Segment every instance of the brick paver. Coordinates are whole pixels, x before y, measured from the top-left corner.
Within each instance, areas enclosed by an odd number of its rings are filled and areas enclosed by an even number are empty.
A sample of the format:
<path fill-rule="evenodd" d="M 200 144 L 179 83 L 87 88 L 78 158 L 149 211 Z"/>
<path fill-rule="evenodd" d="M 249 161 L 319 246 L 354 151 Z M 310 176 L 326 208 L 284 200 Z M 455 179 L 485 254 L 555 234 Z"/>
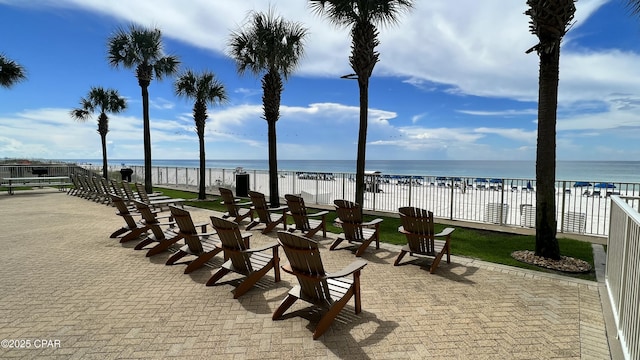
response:
<path fill-rule="evenodd" d="M 363 313 L 355 315 L 352 301 L 320 340 L 312 341 L 312 332 L 319 317 L 305 302 L 297 302 L 283 320 L 271 321 L 271 314 L 297 280 L 284 272 L 281 283 L 274 284 L 272 271 L 253 289 L 238 300 L 233 300 L 234 275 L 227 275 L 217 287 L 203 286 L 213 271 L 208 266 L 188 275 L 183 274 L 185 265 L 164 266 L 169 253 L 146 259 L 144 252 L 132 250 L 136 242 L 122 244 L 107 236 L 124 224 L 113 208 L 56 192 L 24 191 L 12 196 L 0 195 L 0 290 L 0 339 L 23 340 L 12 345 L 30 346 L 22 349 L 0 349 L 0 358 L 63 358 L 94 359 L 151 358 L 299 359 L 334 358 L 365 359 L 610 359 L 597 283 L 549 275 L 455 257 L 451 264 L 442 263 L 433 276 L 419 263 L 396 267 L 391 265 L 398 252 L 394 246 L 370 247 L 362 257 L 370 263 L 362 272 Z M 329 239 L 322 241 L 323 259 L 327 270 L 339 270 L 355 258 L 350 250 L 328 251 Z M 274 241 L 276 235 L 265 236 L 253 230 L 252 246 Z M 190 208 L 195 221 L 207 221 L 212 212 Z M 214 268 L 223 262 L 219 255 L 211 263 Z"/>

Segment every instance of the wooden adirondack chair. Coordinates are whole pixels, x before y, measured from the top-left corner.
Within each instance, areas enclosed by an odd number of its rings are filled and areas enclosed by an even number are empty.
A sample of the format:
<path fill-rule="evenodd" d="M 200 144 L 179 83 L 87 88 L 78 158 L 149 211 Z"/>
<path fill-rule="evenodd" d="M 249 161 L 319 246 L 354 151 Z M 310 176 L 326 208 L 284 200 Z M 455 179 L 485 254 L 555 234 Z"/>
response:
<path fill-rule="evenodd" d="M 314 340 L 324 333 L 353 295 L 355 302 L 355 313 L 359 314 L 361 310 L 360 272 L 368 263 L 363 260 L 356 260 L 339 272 L 330 274 L 325 272 L 318 247 L 318 242 L 290 232 L 278 231 L 279 241 L 290 263 L 281 267 L 284 271 L 295 276 L 300 284 L 293 288 L 275 311 L 272 317 L 273 321 L 279 319 L 299 298 L 326 310 L 315 329 L 313 335 Z"/>
<path fill-rule="evenodd" d="M 222 188 L 218 188 L 222 199 L 222 204 L 224 204 L 228 211 L 221 217 L 226 218 L 232 217 L 234 222 L 239 223 L 244 219 L 248 217 L 253 221 L 253 210 L 244 207 L 253 204 L 250 202 L 240 203 L 239 200 L 234 197 L 233 193 L 230 189 Z"/>
<path fill-rule="evenodd" d="M 125 220 L 126 226 L 122 227 L 111 234 L 109 238 L 115 238 L 125 233 L 126 235 L 120 238 L 120 243 L 122 243 L 138 238 L 150 228 L 141 222 L 137 221 L 134 218 L 128 207 L 120 197 L 114 194 L 110 194 L 112 203 L 118 211 L 116 214 Z"/>
<path fill-rule="evenodd" d="M 218 240 L 211 237 L 216 232 L 208 233 L 198 233 L 189 212 L 188 211 L 173 205 L 169 205 L 171 213 L 175 221 L 179 228 L 179 234 L 184 240 L 186 244 L 179 249 L 176 253 L 167 260 L 166 265 L 172 265 L 178 260 L 188 255 L 196 256 L 196 259 L 190 262 L 183 273 L 187 274 L 201 267 L 215 255 L 222 251 L 222 245 Z"/>
<path fill-rule="evenodd" d="M 251 223 L 247 225 L 246 230 L 249 230 L 261 223 L 266 225 L 262 232 L 263 234 L 267 234 L 276 228 L 278 224 L 283 224 L 283 229 L 286 229 L 286 216 L 287 206 L 282 206 L 275 208 L 270 208 L 267 203 L 265 195 L 259 192 L 249 191 L 248 193 L 252 203 L 251 210 L 258 215 L 258 219 L 252 219 Z M 271 214 L 276 212 L 280 212 L 283 214 L 277 219 L 272 221 Z"/>
<path fill-rule="evenodd" d="M 345 200 L 335 200 L 334 204 L 336 208 L 337 217 L 336 222 L 342 226 L 343 233 L 338 235 L 338 238 L 330 245 L 330 250 L 334 250 L 342 241 L 347 240 L 349 243 L 354 242 L 360 244 L 355 253 L 357 257 L 361 256 L 374 239 L 376 243 L 376 249 L 379 249 L 379 225 L 384 219 L 377 218 L 368 222 L 363 222 L 362 210 L 359 204 Z"/>
<path fill-rule="evenodd" d="M 81 185 L 80 184 L 78 180 L 78 174 L 74 173 L 75 174 L 71 174 L 70 178 L 73 184 L 73 186 L 69 188 L 67 194 L 70 195 L 78 196 L 82 191 Z"/>
<path fill-rule="evenodd" d="M 127 195 L 128 194 L 125 194 L 123 189 L 121 185 L 114 179 L 109 179 L 111 186 L 110 192 L 115 194 L 123 199 L 127 205 L 129 205 L 128 201 L 130 201 Z"/>
<path fill-rule="evenodd" d="M 280 282 L 280 273 L 278 251 L 279 244 L 274 244 L 255 249 L 249 249 L 249 239 L 252 233 L 241 233 L 238 224 L 234 222 L 212 216 L 211 221 L 221 241 L 225 259 L 228 259 L 212 276 L 206 283 L 207 286 L 212 286 L 229 272 L 233 272 L 241 274 L 247 277 L 235 288 L 234 298 L 238 298 L 251 289 L 257 281 L 265 275 L 270 269 L 274 269 L 275 282 Z M 267 253 L 271 250 L 271 254 Z"/>
<path fill-rule="evenodd" d="M 135 250 L 141 250 L 152 243 L 157 242 L 158 244 L 148 250 L 146 256 L 148 257 L 162 252 L 166 250 L 181 239 L 178 229 L 175 228 L 175 221 L 170 217 L 165 216 L 159 217 L 152 210 L 148 205 L 138 200 L 134 200 L 135 207 L 142 217 L 145 225 L 148 226 L 152 233 L 134 247 Z M 167 222 L 160 222 L 160 219 L 167 219 Z M 206 231 L 206 226 L 202 231 Z M 162 229 L 164 225 L 166 228 Z"/>
<path fill-rule="evenodd" d="M 291 194 L 287 194 L 285 197 L 289 209 L 287 214 L 291 215 L 294 219 L 295 227 L 289 228 L 291 232 L 298 230 L 303 232 L 305 237 L 312 238 L 320 229 L 322 230 L 323 238 L 326 238 L 326 215 L 330 212 L 326 211 L 322 211 L 309 214 L 305 205 L 304 200 L 301 196 Z M 315 219 L 310 219 L 310 217 L 320 217 L 319 221 Z"/>
<path fill-rule="evenodd" d="M 145 189 L 143 184 L 139 183 L 135 183 L 134 185 L 138 194 L 138 199 L 153 208 L 159 208 L 166 207 L 170 205 L 174 205 L 178 206 L 183 207 L 183 203 L 186 199 L 178 198 L 172 198 L 168 196 L 160 195 L 148 195 Z"/>
<path fill-rule="evenodd" d="M 92 176 L 88 179 L 92 184 L 93 190 L 94 188 L 95 194 L 94 201 L 98 202 L 102 204 L 109 203 L 110 201 L 110 196 L 108 192 L 108 189 L 103 188 L 102 183 L 99 177 L 97 176 Z"/>
<path fill-rule="evenodd" d="M 451 233 L 456 229 L 452 228 L 447 228 L 435 235 L 434 226 L 433 213 L 427 210 L 411 207 L 403 207 L 399 209 L 402 226 L 398 227 L 398 231 L 406 236 L 408 244 L 402 248 L 400 253 L 394 262 L 394 266 L 398 266 L 403 257 L 407 254 L 435 257 L 430 267 L 430 273 L 434 273 L 443 255 L 446 253 L 447 257 L 447 263 L 450 263 L 450 249 Z M 445 240 L 436 240 L 436 238 L 445 238 Z"/>

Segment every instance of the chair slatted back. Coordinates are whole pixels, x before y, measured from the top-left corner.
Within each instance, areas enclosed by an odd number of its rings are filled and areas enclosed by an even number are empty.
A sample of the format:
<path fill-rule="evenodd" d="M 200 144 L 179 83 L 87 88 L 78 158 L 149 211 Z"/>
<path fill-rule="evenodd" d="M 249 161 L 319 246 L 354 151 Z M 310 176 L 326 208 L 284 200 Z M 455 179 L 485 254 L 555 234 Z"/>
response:
<path fill-rule="evenodd" d="M 98 191 L 96 190 L 90 175 L 86 175 L 84 178 L 84 180 L 85 184 L 91 193 L 94 194 Z"/>
<path fill-rule="evenodd" d="M 108 179 L 101 177 L 99 179 L 101 185 L 102 191 L 105 196 L 108 200 L 108 195 L 110 192 Z"/>
<path fill-rule="evenodd" d="M 173 205 L 169 205 L 170 210 L 175 222 L 178 226 L 180 234 L 184 239 L 185 242 L 188 246 L 190 251 L 196 254 L 204 253 L 203 247 L 194 224 L 189 212 Z"/>
<path fill-rule="evenodd" d="M 157 219 L 156 215 L 147 204 L 137 200 L 134 200 L 134 205 L 135 203 L 136 208 L 141 215 L 144 220 L 145 224 L 150 228 L 154 235 L 156 240 L 161 240 L 165 238 L 164 233 L 161 228 Z"/>
<path fill-rule="evenodd" d="M 78 178 L 78 174 L 74 173 L 75 174 L 72 174 L 70 178 L 73 184 L 74 188 L 76 191 L 80 191 L 81 189 L 80 182 L 79 184 Z"/>
<path fill-rule="evenodd" d="M 307 231 L 311 230 L 307 210 L 305 205 L 304 200 L 301 196 L 290 194 L 286 194 L 285 197 L 290 212 L 294 220 L 297 229 L 303 231 Z"/>
<path fill-rule="evenodd" d="M 331 298 L 327 282 L 324 278 L 326 274 L 323 265 L 317 241 L 312 240 L 296 234 L 283 231 L 279 231 L 278 236 L 279 242 L 288 258 L 289 264 L 300 285 L 302 293 L 307 296 L 320 302 L 331 303 Z"/>
<path fill-rule="evenodd" d="M 265 224 L 269 224 L 272 222 L 265 195 L 259 192 L 249 191 L 248 194 L 250 198 L 253 205 L 254 210 L 258 215 L 260 222 Z"/>
<path fill-rule="evenodd" d="M 249 273 L 253 272 L 249 254 L 245 252 L 248 248 L 237 223 L 232 221 L 212 216 L 211 217 L 212 224 L 221 242 L 225 257 L 231 260 L 234 267 L 239 270 L 239 272 Z"/>
<path fill-rule="evenodd" d="M 111 188 L 112 192 L 124 199 L 126 196 L 122 188 L 115 179 L 110 179 Z"/>
<path fill-rule="evenodd" d="M 101 195 L 104 194 L 100 181 L 97 176 L 92 176 L 90 179 L 97 194 Z"/>
<path fill-rule="evenodd" d="M 359 204 L 345 200 L 335 200 L 334 203 L 337 215 L 340 220 L 345 237 L 349 241 L 357 241 L 362 242 L 364 239 L 362 223 L 363 223 L 362 210 Z"/>
<path fill-rule="evenodd" d="M 149 202 L 150 204 L 150 199 L 148 195 L 144 186 L 140 183 L 137 183 L 137 181 L 134 185 L 141 201 L 142 201 L 148 204 Z"/>
<path fill-rule="evenodd" d="M 399 209 L 401 222 L 406 235 L 409 247 L 413 252 L 420 253 L 430 253 L 434 252 L 434 239 L 435 230 L 433 212 L 418 208 L 410 207 L 403 207 Z"/>
<path fill-rule="evenodd" d="M 223 188 L 219 188 L 219 191 L 224 204 L 225 205 L 230 216 L 235 218 L 236 217 L 240 216 L 237 207 L 233 204 L 235 204 L 235 198 L 232 191 L 229 189 Z"/>
<path fill-rule="evenodd" d="M 130 229 L 134 229 L 138 227 L 136 222 L 126 205 L 122 198 L 114 194 L 110 194 L 111 199 L 112 203 L 116 208 L 119 216 L 123 217 L 127 225 Z"/>
<path fill-rule="evenodd" d="M 123 180 L 122 183 L 122 189 L 124 192 L 129 201 L 132 201 L 136 199 L 136 198 L 130 186 L 130 183 L 126 181 Z"/>

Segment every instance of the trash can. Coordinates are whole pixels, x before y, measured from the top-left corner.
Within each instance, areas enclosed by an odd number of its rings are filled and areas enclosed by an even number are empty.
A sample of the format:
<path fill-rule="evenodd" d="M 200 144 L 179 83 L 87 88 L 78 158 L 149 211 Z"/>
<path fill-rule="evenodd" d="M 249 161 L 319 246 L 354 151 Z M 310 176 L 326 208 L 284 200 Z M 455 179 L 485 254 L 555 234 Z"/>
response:
<path fill-rule="evenodd" d="M 120 170 L 122 181 L 124 181 L 131 182 L 131 181 L 133 170 L 129 168 L 123 168 Z"/>
<path fill-rule="evenodd" d="M 247 173 L 237 173 L 236 176 L 236 196 L 241 197 L 248 197 L 249 187 L 249 174 Z"/>

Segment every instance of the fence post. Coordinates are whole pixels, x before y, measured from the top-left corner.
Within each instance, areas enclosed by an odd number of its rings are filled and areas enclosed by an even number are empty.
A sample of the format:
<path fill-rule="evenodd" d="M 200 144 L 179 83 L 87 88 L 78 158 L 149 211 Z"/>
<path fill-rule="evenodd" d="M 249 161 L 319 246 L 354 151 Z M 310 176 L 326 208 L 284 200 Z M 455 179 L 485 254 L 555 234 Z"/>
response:
<path fill-rule="evenodd" d="M 453 220 L 454 202 L 454 179 L 452 178 L 450 179 L 451 183 L 451 187 L 450 206 L 450 220 Z"/>
<path fill-rule="evenodd" d="M 562 181 L 562 195 L 560 213 L 558 216 L 560 217 L 560 232 L 563 233 L 564 231 L 564 217 L 563 215 L 565 211 L 565 202 L 566 192 L 565 194 L 566 188 L 566 181 Z"/>
<path fill-rule="evenodd" d="M 499 209 L 499 215 L 500 223 L 499 223 L 501 226 L 504 225 L 503 217 L 504 213 L 504 179 L 501 179 L 501 199 Z"/>
<path fill-rule="evenodd" d="M 409 199 L 408 206 L 412 206 L 412 192 L 413 176 L 410 176 L 409 179 L 409 186 L 408 193 Z"/>

